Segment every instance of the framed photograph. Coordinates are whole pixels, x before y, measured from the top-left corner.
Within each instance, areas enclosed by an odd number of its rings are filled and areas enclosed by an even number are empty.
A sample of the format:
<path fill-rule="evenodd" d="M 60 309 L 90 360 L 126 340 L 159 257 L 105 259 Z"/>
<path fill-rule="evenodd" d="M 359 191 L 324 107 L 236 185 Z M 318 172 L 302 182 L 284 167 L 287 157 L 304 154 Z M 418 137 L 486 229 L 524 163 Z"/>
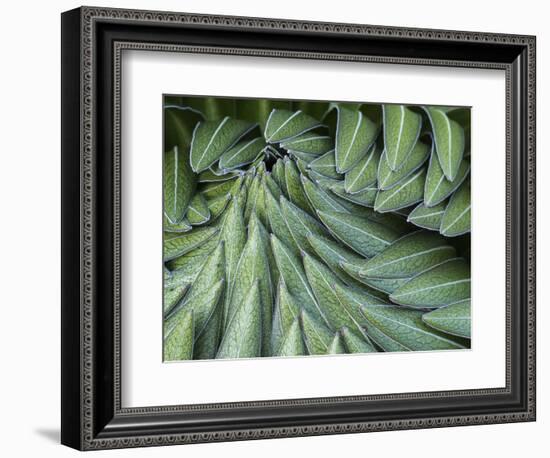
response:
<path fill-rule="evenodd" d="M 62 444 L 83 450 L 529 421 L 535 420 L 535 37 L 526 36 L 82 7 L 62 14 Z"/>

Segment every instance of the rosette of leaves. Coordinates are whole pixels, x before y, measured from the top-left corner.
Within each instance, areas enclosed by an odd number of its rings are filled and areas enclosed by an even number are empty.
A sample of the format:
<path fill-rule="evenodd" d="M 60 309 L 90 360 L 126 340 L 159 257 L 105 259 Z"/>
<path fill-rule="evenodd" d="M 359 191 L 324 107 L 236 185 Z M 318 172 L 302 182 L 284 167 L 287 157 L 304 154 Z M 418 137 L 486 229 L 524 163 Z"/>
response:
<path fill-rule="evenodd" d="M 172 360 L 314 355 L 376 352 L 449 350 L 470 348 L 470 193 L 469 110 L 463 108 L 181 97 L 169 97 L 165 102 L 164 210 L 164 360 Z"/>

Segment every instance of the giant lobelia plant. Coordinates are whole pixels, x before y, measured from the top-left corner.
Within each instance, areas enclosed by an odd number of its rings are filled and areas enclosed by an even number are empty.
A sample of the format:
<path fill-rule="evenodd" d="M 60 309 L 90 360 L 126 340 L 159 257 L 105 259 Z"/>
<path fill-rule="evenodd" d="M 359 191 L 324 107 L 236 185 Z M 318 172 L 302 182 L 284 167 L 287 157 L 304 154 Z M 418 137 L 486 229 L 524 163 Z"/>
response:
<path fill-rule="evenodd" d="M 165 104 L 164 215 L 164 360 L 231 358 L 464 349 L 470 347 L 470 187 L 469 110 L 461 108 L 236 99 L 168 97 Z"/>

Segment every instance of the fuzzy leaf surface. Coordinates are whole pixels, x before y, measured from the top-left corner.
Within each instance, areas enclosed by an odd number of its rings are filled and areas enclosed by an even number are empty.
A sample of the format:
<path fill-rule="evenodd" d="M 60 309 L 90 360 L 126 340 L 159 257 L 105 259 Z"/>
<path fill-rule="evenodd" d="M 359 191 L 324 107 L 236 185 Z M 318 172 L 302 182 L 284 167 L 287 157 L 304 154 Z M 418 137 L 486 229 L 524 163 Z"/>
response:
<path fill-rule="evenodd" d="M 358 163 L 366 154 L 378 135 L 379 127 L 359 110 L 354 110 L 340 105 L 337 109 L 338 116 L 335 149 L 335 154 L 336 170 L 340 173 L 345 173 Z"/>
<path fill-rule="evenodd" d="M 458 173 L 460 164 L 463 158 L 465 145 L 465 140 L 464 129 L 455 121 L 450 118 L 443 109 L 433 107 L 426 107 L 425 109 L 432 127 L 438 160 L 445 176 L 450 181 L 454 181 Z"/>
<path fill-rule="evenodd" d="M 360 272 L 360 275 L 364 277 L 385 278 L 397 278 L 412 277 L 419 273 L 428 269 L 445 261 L 456 257 L 456 252 L 455 248 L 447 243 L 442 236 L 424 231 L 419 231 L 407 235 L 397 240 L 382 252 L 366 262 Z"/>
<path fill-rule="evenodd" d="M 366 257 L 371 257 L 382 251 L 398 238 L 398 235 L 390 228 L 366 219 L 346 213 L 334 212 L 323 212 L 319 211 L 318 214 L 320 219 L 334 236 L 350 247 L 358 253 Z"/>
<path fill-rule="evenodd" d="M 470 266 L 461 258 L 456 258 L 444 262 L 416 276 L 393 292 L 389 297 L 393 302 L 411 307 L 428 308 L 435 308 L 462 300 L 470 298 Z"/>
<path fill-rule="evenodd" d="M 201 172 L 209 168 L 213 164 L 242 137 L 248 132 L 254 128 L 255 124 L 240 120 L 226 117 L 218 121 L 207 121 L 198 123 L 193 133 L 193 140 L 191 144 L 190 161 L 192 169 L 197 173 Z"/>
<path fill-rule="evenodd" d="M 429 326 L 443 332 L 461 337 L 467 338 L 471 338 L 471 307 L 470 300 L 465 300 L 442 307 L 431 312 L 427 313 L 422 316 L 423 321 Z"/>

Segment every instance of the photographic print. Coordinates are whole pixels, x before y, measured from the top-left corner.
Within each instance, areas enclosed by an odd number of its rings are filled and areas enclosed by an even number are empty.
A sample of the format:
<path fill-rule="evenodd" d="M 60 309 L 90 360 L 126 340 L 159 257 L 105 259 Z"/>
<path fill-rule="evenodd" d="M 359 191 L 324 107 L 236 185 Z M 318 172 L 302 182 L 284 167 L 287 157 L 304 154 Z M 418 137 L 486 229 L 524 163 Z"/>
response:
<path fill-rule="evenodd" d="M 470 292 L 470 107 L 416 106 L 378 103 L 255 99 L 168 95 L 164 96 L 163 256 L 164 286 L 163 299 L 163 358 L 170 361 L 349 354 L 354 353 L 463 350 L 470 348 L 471 313 Z"/>

